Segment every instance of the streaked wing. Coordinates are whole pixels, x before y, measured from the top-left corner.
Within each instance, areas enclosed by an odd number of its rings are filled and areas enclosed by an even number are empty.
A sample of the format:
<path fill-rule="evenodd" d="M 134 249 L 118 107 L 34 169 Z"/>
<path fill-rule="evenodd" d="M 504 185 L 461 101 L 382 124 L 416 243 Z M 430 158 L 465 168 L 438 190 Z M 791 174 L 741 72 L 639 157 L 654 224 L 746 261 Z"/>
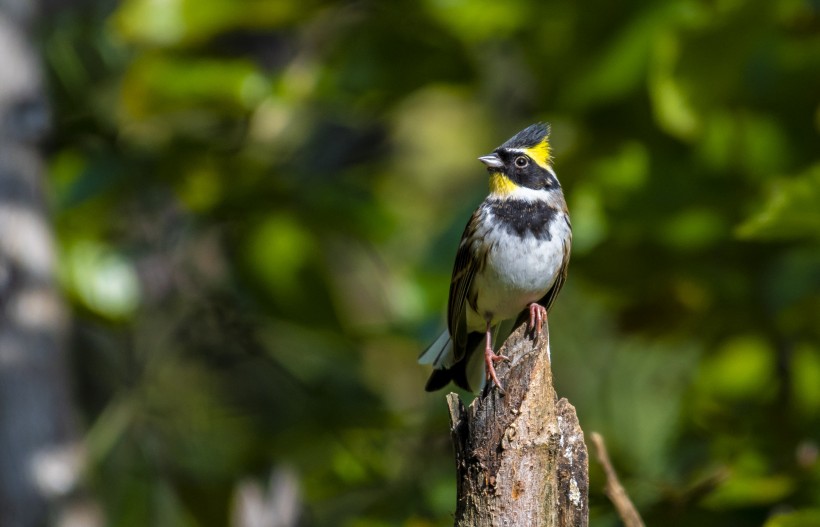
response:
<path fill-rule="evenodd" d="M 549 311 L 550 308 L 565 282 L 568 274 L 568 270 L 570 255 L 571 236 L 563 242 L 563 257 L 561 267 L 555 282 L 551 288 L 539 303 L 545 307 Z"/>
<path fill-rule="evenodd" d="M 467 343 L 466 310 L 470 288 L 479 264 L 484 259 L 479 259 L 474 253 L 476 230 L 481 212 L 479 208 L 473 214 L 466 226 L 457 252 L 450 286 L 448 308 L 448 329 L 453 340 L 455 360 L 463 358 Z"/>

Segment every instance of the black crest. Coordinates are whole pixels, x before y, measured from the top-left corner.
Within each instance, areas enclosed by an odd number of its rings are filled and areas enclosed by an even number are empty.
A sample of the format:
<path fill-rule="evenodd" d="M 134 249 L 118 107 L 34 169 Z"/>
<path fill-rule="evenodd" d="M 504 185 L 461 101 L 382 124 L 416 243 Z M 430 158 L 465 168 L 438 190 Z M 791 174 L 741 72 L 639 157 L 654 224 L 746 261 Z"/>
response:
<path fill-rule="evenodd" d="M 508 148 L 518 148 L 520 149 L 533 147 L 542 142 L 545 138 L 549 136 L 551 126 L 547 123 L 536 123 L 519 132 L 502 145 L 499 149 Z"/>

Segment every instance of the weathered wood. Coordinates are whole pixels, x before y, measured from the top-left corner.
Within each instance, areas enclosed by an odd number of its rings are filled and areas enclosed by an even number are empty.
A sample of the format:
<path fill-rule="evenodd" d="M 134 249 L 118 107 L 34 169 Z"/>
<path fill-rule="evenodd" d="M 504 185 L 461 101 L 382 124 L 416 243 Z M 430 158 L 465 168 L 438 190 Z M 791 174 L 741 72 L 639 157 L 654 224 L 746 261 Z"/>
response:
<path fill-rule="evenodd" d="M 574 407 L 564 399 L 558 400 L 553 387 L 549 353 L 548 329 L 536 341 L 526 334 L 526 325 L 521 324 L 508 339 L 500 352 L 512 359 L 496 368 L 505 390 L 504 396 L 496 389 L 487 389 L 466 409 L 457 394 L 451 393 L 447 397 L 451 420 L 451 432 L 456 452 L 458 492 L 455 526 L 462 527 L 517 526 L 579 527 L 588 525 L 588 461 L 583 432 L 579 425 Z"/>

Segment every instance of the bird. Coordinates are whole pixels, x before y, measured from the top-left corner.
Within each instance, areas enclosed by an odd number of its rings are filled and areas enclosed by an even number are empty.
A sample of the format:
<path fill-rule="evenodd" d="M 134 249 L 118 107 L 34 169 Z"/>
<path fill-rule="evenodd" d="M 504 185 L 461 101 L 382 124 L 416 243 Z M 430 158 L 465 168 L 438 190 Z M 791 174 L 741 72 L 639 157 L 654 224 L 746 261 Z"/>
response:
<path fill-rule="evenodd" d="M 489 173 L 489 194 L 473 213 L 466 226 L 457 249 L 449 292 L 446 329 L 418 358 L 419 363 L 432 365 L 434 369 L 425 386 L 426 391 L 436 391 L 451 382 L 468 391 L 478 391 L 490 380 L 502 395 L 504 391 L 495 370 L 495 364 L 509 358 L 494 352 L 494 337 L 502 323 L 528 318 L 528 329 L 538 338 L 552 306 L 567 277 L 572 237 L 571 223 L 563 191 L 553 168 L 548 123 L 536 123 L 519 132 L 489 154 L 479 157 Z"/>

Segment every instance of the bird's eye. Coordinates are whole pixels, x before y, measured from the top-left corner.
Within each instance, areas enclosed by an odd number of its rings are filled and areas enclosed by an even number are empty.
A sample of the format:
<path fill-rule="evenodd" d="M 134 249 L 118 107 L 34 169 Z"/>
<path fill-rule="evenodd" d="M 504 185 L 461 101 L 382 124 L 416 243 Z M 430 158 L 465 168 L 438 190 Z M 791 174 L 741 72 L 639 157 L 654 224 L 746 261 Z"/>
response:
<path fill-rule="evenodd" d="M 520 156 L 515 159 L 515 165 L 519 168 L 523 168 L 527 166 L 529 162 L 528 158 L 524 156 Z"/>

